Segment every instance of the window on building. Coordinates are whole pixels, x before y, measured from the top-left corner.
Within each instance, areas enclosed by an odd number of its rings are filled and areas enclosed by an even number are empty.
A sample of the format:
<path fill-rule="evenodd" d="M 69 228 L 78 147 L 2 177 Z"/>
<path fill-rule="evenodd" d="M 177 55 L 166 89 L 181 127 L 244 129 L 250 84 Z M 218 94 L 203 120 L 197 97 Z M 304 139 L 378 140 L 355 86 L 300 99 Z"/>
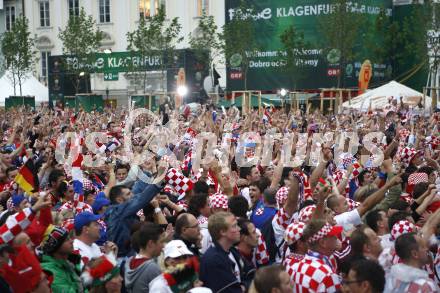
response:
<path fill-rule="evenodd" d="M 39 2 L 40 18 L 40 26 L 43 27 L 49 27 L 50 25 L 49 3 L 49 1 L 48 0 L 44 0 L 46 1 L 41 1 Z"/>
<path fill-rule="evenodd" d="M 151 0 L 140 0 L 139 6 L 140 18 L 147 18 L 151 16 Z"/>
<path fill-rule="evenodd" d="M 101 23 L 106 23 L 110 22 L 110 0 L 99 0 L 99 19 Z"/>
<path fill-rule="evenodd" d="M 69 15 L 79 16 L 79 0 L 69 0 Z"/>
<path fill-rule="evenodd" d="M 48 74 L 48 67 L 49 57 L 51 56 L 51 52 L 49 51 L 41 51 L 41 76 L 40 81 L 42 81 L 47 82 Z"/>
<path fill-rule="evenodd" d="M 155 0 L 155 12 L 158 13 L 159 8 L 160 8 L 166 12 L 166 5 L 165 0 Z"/>
<path fill-rule="evenodd" d="M 6 22 L 6 29 L 7 31 L 11 30 L 13 25 L 15 22 L 15 6 L 7 6 L 6 5 L 5 10 L 6 18 L 5 16 Z"/>
<path fill-rule="evenodd" d="M 166 7 L 165 0 L 140 0 L 139 3 L 139 7 L 140 17 L 143 18 L 148 18 L 158 13 L 159 8 L 162 8 L 165 12 Z"/>
<path fill-rule="evenodd" d="M 197 2 L 197 16 L 202 16 L 205 11 L 205 14 L 209 14 L 209 0 L 196 0 Z"/>

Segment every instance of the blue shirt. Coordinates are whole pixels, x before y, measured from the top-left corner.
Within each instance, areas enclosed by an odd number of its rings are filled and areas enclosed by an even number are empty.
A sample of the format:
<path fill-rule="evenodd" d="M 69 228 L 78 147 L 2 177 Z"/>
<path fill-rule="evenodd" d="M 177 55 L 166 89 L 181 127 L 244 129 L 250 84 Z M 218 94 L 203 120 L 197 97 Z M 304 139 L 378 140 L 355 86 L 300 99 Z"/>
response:
<path fill-rule="evenodd" d="M 252 212 L 250 219 L 253 224 L 254 224 L 256 228 L 261 229 L 266 221 L 274 217 L 277 211 L 277 209 L 273 207 L 269 207 L 264 205 L 262 201 L 260 200 Z"/>
<path fill-rule="evenodd" d="M 219 244 L 215 244 L 209 248 L 201 258 L 200 265 L 200 279 L 203 283 L 203 285 L 209 288 L 214 292 L 221 293 L 243 293 L 241 285 L 234 273 L 234 269 L 235 265 L 229 257 L 229 252 L 226 252 Z"/>

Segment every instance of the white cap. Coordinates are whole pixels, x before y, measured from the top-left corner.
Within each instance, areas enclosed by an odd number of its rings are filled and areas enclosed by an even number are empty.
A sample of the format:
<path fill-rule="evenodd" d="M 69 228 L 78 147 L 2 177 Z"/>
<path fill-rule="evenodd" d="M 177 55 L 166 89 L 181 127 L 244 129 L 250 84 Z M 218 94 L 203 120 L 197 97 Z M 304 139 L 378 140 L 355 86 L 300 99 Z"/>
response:
<path fill-rule="evenodd" d="M 165 245 L 164 250 L 164 258 L 176 258 L 187 255 L 192 255 L 194 254 L 190 251 L 182 240 L 172 240 Z"/>

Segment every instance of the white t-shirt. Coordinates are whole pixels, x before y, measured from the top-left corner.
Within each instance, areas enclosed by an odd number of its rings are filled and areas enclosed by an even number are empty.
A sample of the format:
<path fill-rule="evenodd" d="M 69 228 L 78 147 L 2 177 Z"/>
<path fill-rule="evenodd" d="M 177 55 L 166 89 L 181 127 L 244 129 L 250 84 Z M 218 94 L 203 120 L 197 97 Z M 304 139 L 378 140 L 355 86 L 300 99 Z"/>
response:
<path fill-rule="evenodd" d="M 173 292 L 167 283 L 167 282 L 163 276 L 163 274 L 161 274 L 158 276 L 150 282 L 149 287 L 149 292 L 166 293 L 173 293 Z"/>
<path fill-rule="evenodd" d="M 349 231 L 353 229 L 354 227 L 359 225 L 363 223 L 362 222 L 361 218 L 357 209 L 356 208 L 351 211 L 346 212 L 335 216 L 334 218 L 337 224 L 338 225 L 343 226 L 343 227 L 345 231 Z"/>
<path fill-rule="evenodd" d="M 99 247 L 96 243 L 94 243 L 90 246 L 78 239 L 75 239 L 73 243 L 74 250 L 79 251 L 80 254 L 82 259 L 85 264 L 89 261 L 94 258 L 97 258 L 103 255 Z"/>
<path fill-rule="evenodd" d="M 386 234 L 378 237 L 382 238 L 381 239 L 381 245 L 383 249 L 390 248 L 394 246 L 394 243 L 391 239 L 391 234 L 387 233 L 389 234 Z"/>
<path fill-rule="evenodd" d="M 285 253 L 283 252 L 287 249 L 285 241 L 283 244 L 284 238 L 284 234 L 289 224 L 293 222 L 298 217 L 298 213 L 295 213 L 291 216 L 286 212 L 284 208 L 280 208 L 277 212 L 272 220 L 272 225 L 274 233 L 275 243 L 278 248 L 279 246 L 279 251 L 276 255 L 275 262 L 279 264 L 282 262 L 282 258 Z"/>
<path fill-rule="evenodd" d="M 200 251 L 203 255 L 205 253 L 207 249 L 213 245 L 212 237 L 211 236 L 207 228 L 203 227 L 203 225 L 199 225 L 200 227 L 200 232 L 202 236 L 202 243 Z"/>

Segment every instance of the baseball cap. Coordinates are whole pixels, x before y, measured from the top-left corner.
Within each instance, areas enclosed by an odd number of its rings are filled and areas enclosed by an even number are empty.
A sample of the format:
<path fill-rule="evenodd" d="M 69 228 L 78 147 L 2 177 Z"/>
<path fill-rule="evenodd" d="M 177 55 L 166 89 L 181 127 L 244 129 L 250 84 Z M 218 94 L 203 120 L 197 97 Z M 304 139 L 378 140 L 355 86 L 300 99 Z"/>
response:
<path fill-rule="evenodd" d="M 164 258 L 176 258 L 187 255 L 192 255 L 194 254 L 190 251 L 182 240 L 172 240 L 165 245 L 164 250 Z"/>
<path fill-rule="evenodd" d="M 95 199 L 95 201 L 92 206 L 93 212 L 96 213 L 103 207 L 106 206 L 110 205 L 111 201 L 106 198 L 104 198 L 100 197 L 100 198 Z"/>
<path fill-rule="evenodd" d="M 103 215 L 94 215 L 93 213 L 87 212 L 83 212 L 78 214 L 77 214 L 74 219 L 74 226 L 75 230 L 80 230 L 86 225 L 87 225 L 92 222 L 99 220 L 102 216 Z"/>

